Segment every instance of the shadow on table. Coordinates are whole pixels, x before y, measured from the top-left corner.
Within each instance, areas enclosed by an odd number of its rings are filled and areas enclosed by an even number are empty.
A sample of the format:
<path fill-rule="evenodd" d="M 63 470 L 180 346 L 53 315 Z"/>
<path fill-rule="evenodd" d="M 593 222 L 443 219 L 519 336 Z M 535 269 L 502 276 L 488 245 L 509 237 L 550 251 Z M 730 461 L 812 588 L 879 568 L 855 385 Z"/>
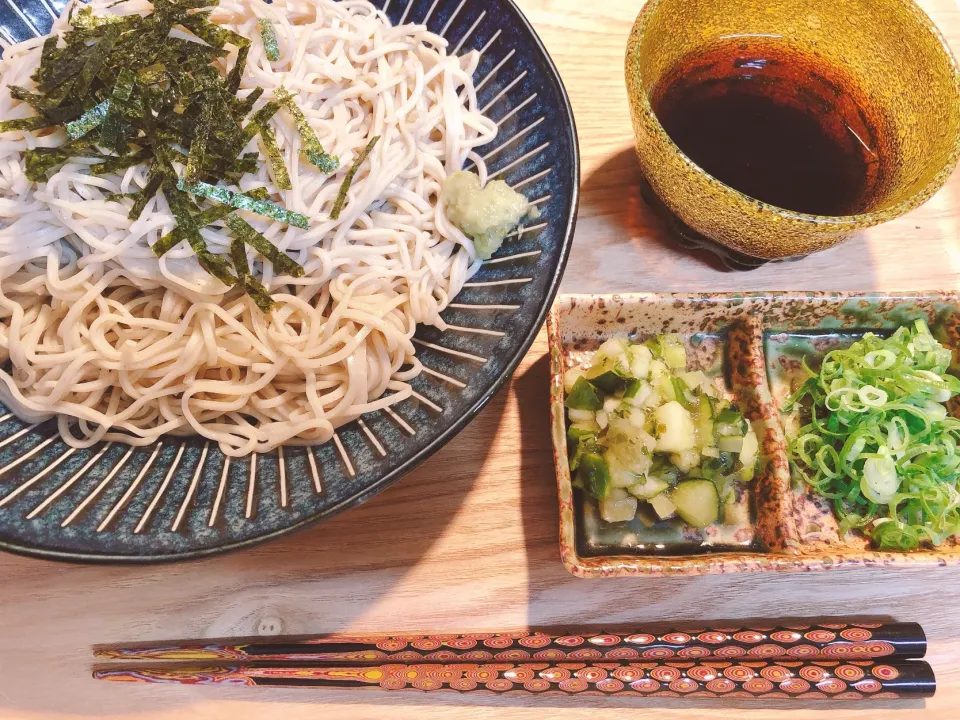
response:
<path fill-rule="evenodd" d="M 449 444 L 408 477 L 361 506 L 273 542 L 214 558 L 161 566 L 73 566 L 13 557 L 0 559 L 9 572 L 0 587 L 0 637 L 11 634 L 15 626 L 37 627 L 37 632 L 0 648 L 0 717 L 19 717 L 19 712 L 78 713 L 93 711 L 79 706 L 79 699 L 97 697 L 99 712 L 151 712 L 157 705 L 169 710 L 183 707 L 196 700 L 196 689 L 149 686 L 122 687 L 92 680 L 90 638 L 107 645 L 138 643 L 149 644 L 186 639 L 238 638 L 343 632 L 364 615 L 376 613 L 378 604 L 422 561 L 456 515 L 484 465 L 503 416 L 509 392 L 505 389 L 492 399 L 484 411 Z M 57 688 L 56 692 L 40 693 L 36 673 L 48 673 L 45 682 Z M 378 624 L 402 626 L 403 618 L 383 617 Z M 77 648 L 67 657 L 50 658 L 71 645 Z M 295 696 L 309 701 L 309 693 Z M 104 586 L 113 590 L 105 597 Z"/>
<path fill-rule="evenodd" d="M 877 285 L 877 269 L 885 260 L 877 255 L 895 249 L 895 237 L 911 237 L 929 211 L 917 211 L 899 220 L 858 235 L 839 246 L 794 261 L 772 262 L 750 271 L 728 271 L 713 252 L 685 249 L 669 227 L 647 203 L 641 193 L 643 179 L 633 147 L 628 145 L 610 156 L 583 178 L 576 241 L 572 247 L 566 275 L 561 286 L 561 291 L 593 293 L 647 291 L 694 292 L 703 290 L 720 291 L 739 291 L 747 289 L 808 290 L 833 290 L 871 288 Z M 936 237 L 917 244 L 917 252 L 937 255 L 944 241 Z M 890 240 L 886 248 L 875 240 L 881 233 Z"/>

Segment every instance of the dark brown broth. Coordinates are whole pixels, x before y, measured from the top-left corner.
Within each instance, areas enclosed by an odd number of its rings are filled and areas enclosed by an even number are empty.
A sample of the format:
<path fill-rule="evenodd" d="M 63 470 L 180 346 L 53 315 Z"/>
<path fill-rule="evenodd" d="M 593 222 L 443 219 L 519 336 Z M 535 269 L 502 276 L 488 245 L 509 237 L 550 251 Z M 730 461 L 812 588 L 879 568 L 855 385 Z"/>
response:
<path fill-rule="evenodd" d="M 765 38 L 741 38 L 723 43 L 687 59 L 667 74 L 650 96 L 654 112 L 673 141 L 694 162 L 712 176 L 758 201 L 793 211 L 821 215 L 852 215 L 870 210 L 878 201 L 889 161 L 877 130 L 882 124 L 853 81 L 838 67 L 828 66 L 824 60 L 798 52 L 781 41 Z"/>

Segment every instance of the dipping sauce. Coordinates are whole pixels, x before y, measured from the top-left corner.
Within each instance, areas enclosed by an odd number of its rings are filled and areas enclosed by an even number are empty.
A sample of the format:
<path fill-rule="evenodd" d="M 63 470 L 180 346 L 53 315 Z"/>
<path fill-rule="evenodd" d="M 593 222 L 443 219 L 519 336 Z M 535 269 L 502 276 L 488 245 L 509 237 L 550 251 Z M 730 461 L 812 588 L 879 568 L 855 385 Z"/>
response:
<path fill-rule="evenodd" d="M 852 215 L 872 210 L 883 196 L 887 175 L 893 162 L 890 139 L 882 136 L 886 123 L 842 67 L 792 47 L 780 38 L 747 37 L 725 40 L 685 59 L 663 77 L 650 96 L 653 110 L 669 136 L 690 159 L 715 178 L 758 201 L 796 212 L 829 216 Z"/>

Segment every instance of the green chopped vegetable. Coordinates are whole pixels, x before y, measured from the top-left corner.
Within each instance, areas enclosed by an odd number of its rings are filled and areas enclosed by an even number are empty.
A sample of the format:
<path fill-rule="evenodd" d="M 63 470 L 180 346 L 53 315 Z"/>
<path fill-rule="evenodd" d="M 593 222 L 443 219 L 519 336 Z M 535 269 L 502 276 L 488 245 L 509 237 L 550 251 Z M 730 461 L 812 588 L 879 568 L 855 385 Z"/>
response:
<path fill-rule="evenodd" d="M 603 456 L 595 453 L 586 453 L 581 459 L 577 476 L 583 489 L 599 500 L 606 499 L 611 489 L 611 479 L 609 467 Z"/>
<path fill-rule="evenodd" d="M 601 344 L 588 368 L 573 367 L 564 374 L 565 404 L 570 424 L 567 433 L 569 465 L 576 486 L 593 495 L 599 503 L 600 517 L 607 522 L 626 522 L 638 517 L 648 526 L 678 516 L 688 527 L 703 528 L 720 522 L 722 502 L 734 509 L 722 514 L 741 525 L 749 525 L 749 509 L 739 510 L 749 499 L 737 489 L 754 478 L 759 462 L 759 443 L 755 432 L 728 400 L 719 396 L 713 384 L 702 371 L 687 372 L 685 345 L 679 336 L 662 335 L 641 345 L 616 337 Z"/>
<path fill-rule="evenodd" d="M 670 492 L 669 497 L 681 518 L 694 527 L 703 528 L 714 524 L 719 517 L 720 501 L 715 483 L 709 480 L 689 480 L 680 483 Z"/>
<path fill-rule="evenodd" d="M 303 229 L 307 229 L 309 221 L 306 216 L 285 209 L 269 201 L 255 199 L 243 193 L 233 191 L 222 186 L 214 186 L 204 182 L 188 183 L 181 179 L 177 185 L 180 190 L 211 199 L 234 208 L 251 212 Z"/>
<path fill-rule="evenodd" d="M 792 473 L 833 503 L 842 533 L 855 528 L 867 534 L 880 549 L 912 550 L 927 542 L 937 546 L 960 531 L 960 452 L 960 420 L 948 416 L 944 404 L 960 392 L 960 379 L 948 374 L 953 354 L 934 338 L 925 322 L 919 319 L 912 326 L 900 328 L 887 340 L 869 332 L 849 348 L 827 352 L 817 373 L 805 366 L 808 378 L 786 402 L 785 413 L 796 410 L 810 421 L 788 440 Z"/>
<path fill-rule="evenodd" d="M 258 23 L 267 58 L 271 61 L 276 61 L 280 59 L 278 40 L 274 26 L 267 18 L 261 18 Z"/>
<path fill-rule="evenodd" d="M 592 411 L 600 410 L 603 406 L 602 401 L 594 388 L 590 383 L 583 378 L 579 378 L 576 382 L 568 396 L 565 403 L 566 407 L 570 409 Z"/>
<path fill-rule="evenodd" d="M 302 151 L 311 163 L 326 173 L 334 173 L 339 167 L 339 158 L 328 154 L 323 148 L 314 131 L 301 110 L 296 103 L 294 96 L 281 86 L 275 93 L 276 99 L 282 104 L 293 117 L 301 137 L 303 147 Z M 361 155 L 364 159 L 380 136 L 376 136 Z"/>
<path fill-rule="evenodd" d="M 345 176 L 338 191 L 333 208 L 330 214 L 331 219 L 338 220 L 346 201 L 348 191 L 354 177 L 360 166 L 369 155 L 380 138 L 380 136 L 374 136 L 368 143 L 355 160 Z"/>

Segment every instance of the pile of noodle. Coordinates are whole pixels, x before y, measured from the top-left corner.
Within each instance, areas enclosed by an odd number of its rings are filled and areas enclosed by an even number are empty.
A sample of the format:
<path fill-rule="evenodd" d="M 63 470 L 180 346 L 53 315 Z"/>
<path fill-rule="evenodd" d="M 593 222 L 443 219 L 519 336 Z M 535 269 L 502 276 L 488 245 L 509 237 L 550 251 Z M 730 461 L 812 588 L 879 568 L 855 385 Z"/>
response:
<path fill-rule="evenodd" d="M 109 194 L 135 192 L 148 184 L 143 164 L 116 175 L 94 176 L 88 171 L 95 159 L 74 158 L 38 185 L 24 175 L 24 150 L 65 143 L 64 131 L 0 133 L 0 399 L 21 417 L 36 421 L 56 416 L 65 441 L 81 448 L 103 439 L 146 445 L 165 433 L 200 434 L 232 456 L 267 451 L 283 443 L 325 443 L 340 424 L 411 397 L 409 381 L 421 371 L 411 339 L 419 322 L 443 327 L 439 314 L 480 265 L 471 241 L 447 220 L 438 199 L 445 178 L 473 159 L 483 180 L 486 168 L 473 149 L 492 140 L 498 128 L 479 112 L 472 77 L 479 55 L 450 56 L 446 40 L 417 25 L 392 26 L 383 14 L 364 0 L 223 0 L 210 18 L 254 41 L 238 95 L 243 98 L 259 85 L 266 90 L 253 109 L 261 108 L 281 85 L 293 93 L 327 152 L 340 157 L 340 170 L 327 176 L 300 156 L 301 138 L 291 116 L 279 112 L 272 121 L 294 189 L 277 191 L 262 149 L 254 139 L 246 150 L 261 150 L 261 170 L 240 180 L 242 190 L 267 185 L 277 203 L 312 219 L 306 231 L 245 212 L 242 217 L 306 269 L 303 278 L 277 277 L 269 263 L 250 251 L 249 262 L 275 299 L 274 309 L 264 315 L 249 298 L 203 272 L 186 242 L 158 259 L 150 246 L 177 225 L 162 193 L 156 195 L 136 221 L 126 217 L 132 201 L 106 201 Z M 35 86 L 30 77 L 39 64 L 43 37 L 5 48 L 0 65 L 0 120 L 33 116 L 31 108 L 9 97 L 8 85 Z M 347 203 L 338 220 L 328 218 L 342 179 L 356 157 L 375 134 L 382 137 L 352 183 Z M 94 14 L 147 14 L 153 7 L 145 0 L 93 0 Z M 267 17 L 276 27 L 281 59 L 269 62 L 258 29 L 258 19 Z M 231 236 L 218 222 L 201 230 L 210 251 L 228 255 Z M 51 32 L 66 30 L 68 7 Z M 233 62 L 237 49 L 230 46 L 224 69 Z"/>

